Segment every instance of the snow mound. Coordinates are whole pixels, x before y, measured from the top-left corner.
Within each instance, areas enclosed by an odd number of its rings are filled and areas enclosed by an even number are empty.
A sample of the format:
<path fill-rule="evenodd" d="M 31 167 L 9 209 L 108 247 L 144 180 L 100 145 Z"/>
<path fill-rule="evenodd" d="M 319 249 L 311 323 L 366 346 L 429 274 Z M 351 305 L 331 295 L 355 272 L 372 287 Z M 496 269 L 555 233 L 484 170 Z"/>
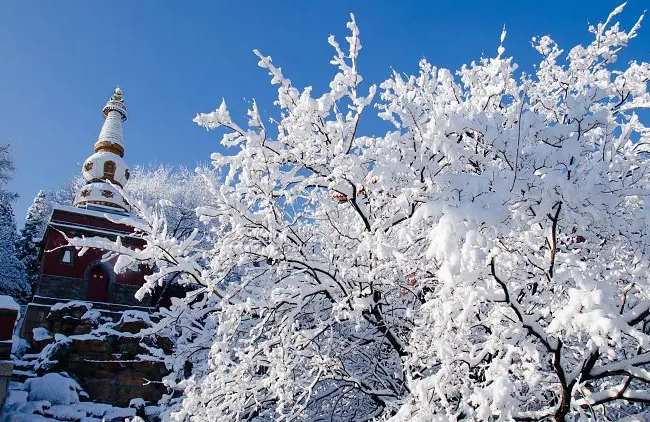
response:
<path fill-rule="evenodd" d="M 130 408 L 144 408 L 146 404 L 146 402 L 141 398 L 135 398 L 130 400 L 129 405 Z"/>
<path fill-rule="evenodd" d="M 5 403 L 7 407 L 17 403 L 25 403 L 28 398 L 28 391 L 16 390 L 10 389 L 8 392 Z"/>
<path fill-rule="evenodd" d="M 0 295 L 0 309 L 5 309 L 19 311 L 20 307 L 16 301 L 10 296 L 4 295 Z"/>
<path fill-rule="evenodd" d="M 80 307 L 85 307 L 87 311 L 92 308 L 92 304 L 87 302 L 79 301 L 71 301 L 63 303 L 63 302 L 54 304 L 50 309 L 52 311 L 60 311 L 72 309 Z"/>
<path fill-rule="evenodd" d="M 146 312 L 134 310 L 128 310 L 123 312 L 123 313 L 118 324 L 120 325 L 125 323 L 138 322 L 142 322 L 150 326 L 152 323 L 148 313 Z"/>
<path fill-rule="evenodd" d="M 33 336 L 34 341 L 40 342 L 41 341 L 49 340 L 53 338 L 52 334 L 45 328 L 41 327 L 37 327 L 32 330 Z"/>
<path fill-rule="evenodd" d="M 29 379 L 25 382 L 25 386 L 29 393 L 28 397 L 30 401 L 47 401 L 54 405 L 67 405 L 79 402 L 79 391 L 83 391 L 76 381 L 70 378 L 65 377 L 57 373 L 50 373 L 41 377 Z"/>
<path fill-rule="evenodd" d="M 101 317 L 101 312 L 93 309 L 88 311 L 82 315 L 81 319 L 84 320 L 95 323 L 99 322 Z"/>

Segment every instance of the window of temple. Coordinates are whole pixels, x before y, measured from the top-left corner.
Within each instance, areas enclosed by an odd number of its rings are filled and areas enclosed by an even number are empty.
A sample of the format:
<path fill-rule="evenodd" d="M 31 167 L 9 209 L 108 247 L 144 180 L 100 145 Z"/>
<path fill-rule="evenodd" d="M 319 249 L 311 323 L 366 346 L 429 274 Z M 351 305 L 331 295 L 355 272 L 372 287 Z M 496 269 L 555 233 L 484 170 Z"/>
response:
<path fill-rule="evenodd" d="M 69 249 L 65 249 L 61 260 L 61 263 L 70 264 L 72 264 L 73 257 L 72 252 L 73 251 Z"/>
<path fill-rule="evenodd" d="M 113 179 L 115 174 L 116 169 L 116 165 L 115 162 L 111 161 L 106 161 L 104 164 L 104 177 L 108 179 Z"/>

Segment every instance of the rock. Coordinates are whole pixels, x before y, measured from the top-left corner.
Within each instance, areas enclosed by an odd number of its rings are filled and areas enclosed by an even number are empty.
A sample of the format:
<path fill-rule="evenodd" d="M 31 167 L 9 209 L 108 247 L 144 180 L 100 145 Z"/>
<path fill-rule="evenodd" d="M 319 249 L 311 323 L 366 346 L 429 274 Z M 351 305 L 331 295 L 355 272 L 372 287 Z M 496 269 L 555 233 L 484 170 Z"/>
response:
<path fill-rule="evenodd" d="M 80 324 L 75 327 L 73 333 L 75 335 L 87 334 L 91 332 L 92 331 L 92 327 L 91 326 L 86 324 L 85 321 L 82 320 Z"/>
<path fill-rule="evenodd" d="M 32 347 L 37 350 L 41 350 L 50 344 L 54 342 L 54 336 L 45 328 L 41 327 L 37 327 L 32 329 Z"/>
<path fill-rule="evenodd" d="M 116 351 L 122 354 L 121 358 L 125 360 L 132 360 L 136 358 L 140 354 L 145 353 L 145 350 L 140 346 L 138 338 L 128 338 L 120 337 L 116 344 Z"/>
<path fill-rule="evenodd" d="M 87 302 L 77 301 L 72 301 L 65 303 L 58 303 L 54 305 L 50 308 L 50 312 L 45 319 L 50 320 L 57 320 L 64 319 L 64 317 L 68 317 L 73 319 L 80 320 L 82 316 L 92 308 L 92 304 Z"/>
<path fill-rule="evenodd" d="M 116 326 L 116 330 L 123 332 L 134 333 L 132 334 L 138 333 L 142 330 L 151 327 L 152 323 L 148 313 L 140 311 L 132 310 L 124 311 L 117 325 Z"/>
<path fill-rule="evenodd" d="M 103 338 L 88 336 L 78 336 L 73 338 L 74 346 L 73 346 L 76 353 L 108 354 L 112 353 L 112 347 L 110 343 L 107 338 Z"/>
<path fill-rule="evenodd" d="M 72 350 L 72 342 L 70 338 L 56 333 L 54 342 L 48 345 L 42 350 L 33 368 L 40 374 L 57 371 L 63 369 L 67 361 L 68 356 Z"/>

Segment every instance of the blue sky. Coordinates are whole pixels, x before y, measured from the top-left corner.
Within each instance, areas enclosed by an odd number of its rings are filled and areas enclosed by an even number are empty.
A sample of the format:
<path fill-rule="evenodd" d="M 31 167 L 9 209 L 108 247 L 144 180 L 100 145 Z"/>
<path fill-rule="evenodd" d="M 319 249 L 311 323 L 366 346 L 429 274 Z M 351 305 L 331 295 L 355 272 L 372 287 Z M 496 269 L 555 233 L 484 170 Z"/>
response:
<path fill-rule="evenodd" d="M 90 155 L 102 123 L 101 110 L 115 86 L 122 86 L 130 116 L 125 125 L 125 158 L 131 166 L 161 163 L 193 167 L 199 162 L 208 162 L 210 152 L 220 150 L 218 134 L 198 128 L 192 121 L 197 112 L 212 111 L 225 97 L 233 117 L 242 121 L 251 99 L 257 99 L 263 115 L 273 114 L 272 101 L 275 90 L 251 51 L 256 47 L 269 56 L 298 87 L 312 85 L 317 93 L 326 87 L 334 70 L 329 63 L 332 51 L 326 40 L 333 33 L 343 43 L 349 12 L 355 13 L 363 45 L 359 65 L 366 82 L 382 82 L 394 70 L 404 73 L 416 73 L 418 60 L 424 57 L 436 65 L 452 69 L 484 55 L 495 55 L 503 25 L 507 26 L 506 55 L 513 55 L 524 70 L 530 70 L 538 55 L 530 46 L 531 36 L 549 34 L 565 48 L 589 41 L 588 24 L 604 20 L 619 1 L 402 1 L 213 1 L 209 2 L 135 1 L 16 1 L 0 0 L 0 142 L 12 142 L 17 170 L 10 187 L 21 195 L 14 208 L 19 222 L 39 189 L 54 189 L 80 172 L 81 163 Z M 622 59 L 650 60 L 650 17 Z M 630 0 L 620 21 L 629 28 L 648 5 L 647 0 Z M 381 130 L 380 126 L 370 121 L 363 128 L 368 135 Z"/>

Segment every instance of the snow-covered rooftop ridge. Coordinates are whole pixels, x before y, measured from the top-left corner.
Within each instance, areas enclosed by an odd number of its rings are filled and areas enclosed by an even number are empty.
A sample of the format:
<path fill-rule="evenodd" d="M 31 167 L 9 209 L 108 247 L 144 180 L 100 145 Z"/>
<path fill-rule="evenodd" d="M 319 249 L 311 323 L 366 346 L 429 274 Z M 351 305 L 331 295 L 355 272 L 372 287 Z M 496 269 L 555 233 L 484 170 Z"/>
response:
<path fill-rule="evenodd" d="M 20 307 L 16 301 L 10 296 L 2 295 L 0 295 L 0 309 L 5 309 L 19 311 Z"/>
<path fill-rule="evenodd" d="M 51 222 L 50 225 L 57 228 L 74 228 L 72 229 L 84 228 L 93 233 L 101 237 L 108 236 L 119 236 L 123 238 L 127 238 L 140 239 L 136 236 L 133 236 L 131 232 L 112 230 L 101 229 L 89 226 L 76 224 L 71 224 L 56 222 Z"/>
<path fill-rule="evenodd" d="M 112 221 L 117 216 L 129 217 L 130 219 L 138 222 L 145 223 L 140 217 L 133 216 L 125 211 L 116 208 L 108 207 L 103 207 L 94 204 L 87 207 L 79 207 L 55 204 L 53 209 L 73 213 L 103 218 Z"/>
<path fill-rule="evenodd" d="M 53 207 L 54 210 L 59 210 L 68 212 L 105 218 L 107 213 L 116 214 L 121 214 L 126 215 L 125 211 L 114 208 L 108 209 L 110 207 L 92 207 L 93 209 L 85 207 L 77 207 L 65 205 L 58 205 L 58 204 Z"/>

